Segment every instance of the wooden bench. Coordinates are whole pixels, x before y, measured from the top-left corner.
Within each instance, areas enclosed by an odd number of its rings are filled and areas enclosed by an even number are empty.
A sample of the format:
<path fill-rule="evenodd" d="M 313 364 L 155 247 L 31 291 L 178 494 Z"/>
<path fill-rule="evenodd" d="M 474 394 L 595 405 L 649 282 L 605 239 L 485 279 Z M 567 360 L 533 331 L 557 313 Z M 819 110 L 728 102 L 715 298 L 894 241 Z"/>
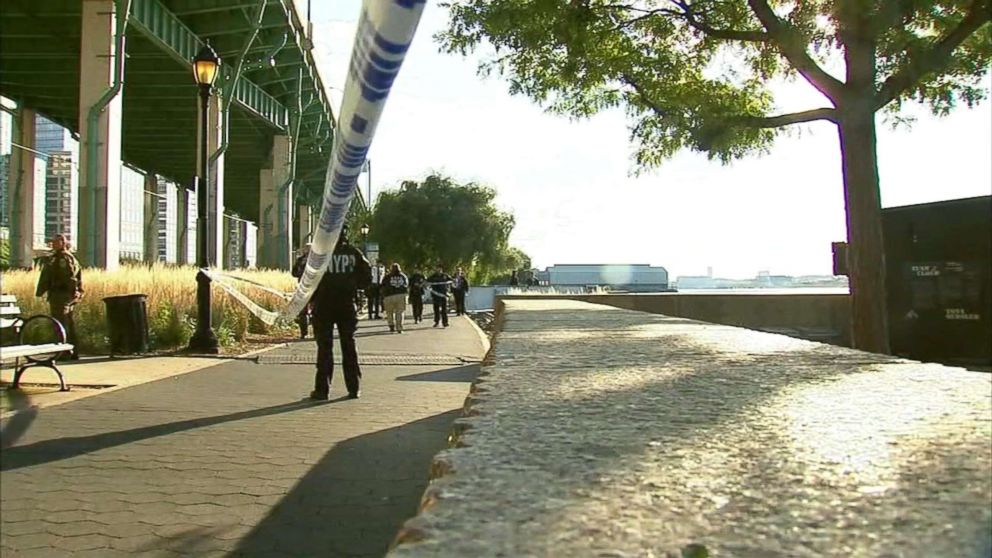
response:
<path fill-rule="evenodd" d="M 63 325 L 53 317 L 46 315 L 37 315 L 24 319 L 15 296 L 4 294 L 0 296 L 0 330 L 10 329 L 18 336 L 19 344 L 0 347 L 0 361 L 14 361 L 15 368 L 12 389 L 18 389 L 21 377 L 26 369 L 35 366 L 49 367 L 58 375 L 61 391 L 69 391 L 62 373 L 56 366 L 55 361 L 60 355 L 73 349 L 73 345 L 66 342 L 66 333 Z M 33 330 L 30 325 L 35 322 L 48 322 L 56 337 L 53 342 L 40 344 L 27 344 L 23 336 Z"/>

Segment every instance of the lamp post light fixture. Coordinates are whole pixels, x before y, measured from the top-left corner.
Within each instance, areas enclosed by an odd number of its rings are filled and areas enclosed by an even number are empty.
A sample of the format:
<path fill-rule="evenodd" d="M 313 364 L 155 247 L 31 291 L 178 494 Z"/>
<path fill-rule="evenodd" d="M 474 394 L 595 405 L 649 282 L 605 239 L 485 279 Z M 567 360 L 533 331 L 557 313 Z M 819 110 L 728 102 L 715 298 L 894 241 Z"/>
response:
<path fill-rule="evenodd" d="M 196 330 L 190 340 L 189 349 L 196 352 L 215 354 L 219 352 L 218 340 L 211 326 L 211 302 L 210 279 L 204 272 L 212 264 L 208 260 L 208 198 L 207 191 L 210 183 L 208 153 L 208 110 L 212 87 L 216 79 L 221 62 L 217 54 L 210 45 L 206 44 L 193 60 L 193 71 L 195 80 L 199 88 L 200 104 L 199 164 L 197 186 L 197 266 L 201 269 L 197 276 L 197 323 Z"/>
<path fill-rule="evenodd" d="M 361 226 L 360 231 L 362 235 L 363 241 L 362 249 L 363 253 L 367 254 L 368 250 L 368 242 L 367 238 L 370 231 L 370 226 L 367 222 Z"/>

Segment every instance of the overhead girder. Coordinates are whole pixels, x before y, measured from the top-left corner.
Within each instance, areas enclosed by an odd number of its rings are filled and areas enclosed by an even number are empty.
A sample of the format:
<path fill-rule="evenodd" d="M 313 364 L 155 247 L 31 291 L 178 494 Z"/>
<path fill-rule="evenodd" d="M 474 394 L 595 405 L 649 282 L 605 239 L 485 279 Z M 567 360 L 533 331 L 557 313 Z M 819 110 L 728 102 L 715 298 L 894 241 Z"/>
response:
<path fill-rule="evenodd" d="M 246 29 L 259 2 L 247 0 L 133 0 L 127 39 L 123 113 L 123 159 L 136 166 L 188 186 L 195 168 L 197 102 L 189 63 L 207 34 L 228 62 L 239 55 L 247 32 L 237 34 L 229 31 Z M 330 104 L 309 51 L 304 47 L 303 23 L 287 0 L 267 0 L 265 15 L 255 44 L 247 51 L 249 63 L 273 56 L 275 67 L 260 63 L 243 73 L 230 114 L 230 148 L 226 155 L 227 205 L 243 216 L 257 215 L 259 168 L 268 163 L 272 137 L 288 126 L 288 106 L 295 106 L 297 92 L 302 91 L 304 106 L 311 97 L 314 101 L 303 111 L 297 143 L 298 154 L 297 193 L 311 195 L 322 189 L 323 177 L 330 156 L 334 123 Z M 11 97 L 75 132 L 79 125 L 79 66 L 80 0 L 0 0 L 0 94 Z M 304 68 L 302 84 L 297 84 L 300 66 Z"/>

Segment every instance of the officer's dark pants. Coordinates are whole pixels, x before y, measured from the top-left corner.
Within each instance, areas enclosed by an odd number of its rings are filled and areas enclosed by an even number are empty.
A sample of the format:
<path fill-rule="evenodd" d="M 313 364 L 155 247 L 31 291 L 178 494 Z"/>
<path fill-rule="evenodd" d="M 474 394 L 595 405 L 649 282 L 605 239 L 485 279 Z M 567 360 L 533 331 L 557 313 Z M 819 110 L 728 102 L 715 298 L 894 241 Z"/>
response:
<path fill-rule="evenodd" d="M 74 358 L 78 356 L 78 346 L 76 332 L 76 327 L 74 321 L 74 311 L 75 305 L 73 296 L 53 293 L 49 293 L 48 300 L 50 308 L 50 315 L 61 323 L 64 327 L 66 331 L 66 341 L 74 346 L 71 354 Z"/>
<path fill-rule="evenodd" d="M 434 325 L 437 326 L 441 322 L 444 326 L 448 326 L 447 303 L 447 297 L 432 295 Z"/>
<path fill-rule="evenodd" d="M 466 292 L 462 290 L 454 290 L 453 292 L 455 301 L 456 311 L 456 315 L 461 315 L 465 313 L 465 300 Z"/>
<path fill-rule="evenodd" d="M 346 388 L 349 393 L 357 393 L 360 387 L 361 374 L 359 365 L 355 340 L 355 333 L 357 326 L 357 314 L 354 304 L 349 304 L 337 309 L 329 315 L 319 314 L 314 315 L 313 322 L 314 332 L 318 347 L 317 358 L 317 366 L 315 380 L 315 390 L 320 393 L 329 393 L 333 372 L 333 328 L 337 326 L 340 339 L 343 369 Z"/>
<path fill-rule="evenodd" d="M 368 288 L 368 301 L 369 307 L 368 309 L 369 319 L 377 318 L 380 316 L 381 304 L 380 294 L 378 286 L 373 286 Z"/>
<path fill-rule="evenodd" d="M 418 294 L 410 298 L 411 305 L 412 305 L 415 322 L 421 321 L 423 317 L 423 309 L 424 305 L 423 300 L 423 295 Z"/>

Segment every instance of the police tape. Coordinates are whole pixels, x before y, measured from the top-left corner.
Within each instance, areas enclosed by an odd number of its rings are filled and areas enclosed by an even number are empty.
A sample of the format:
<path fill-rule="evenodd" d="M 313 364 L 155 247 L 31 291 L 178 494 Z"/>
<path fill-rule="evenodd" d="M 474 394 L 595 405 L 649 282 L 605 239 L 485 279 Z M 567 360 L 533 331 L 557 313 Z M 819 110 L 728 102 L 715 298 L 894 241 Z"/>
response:
<path fill-rule="evenodd" d="M 239 302 L 253 315 L 268 325 L 274 325 L 277 320 L 280 316 L 280 313 L 263 308 L 233 286 L 225 281 L 225 278 L 230 278 L 241 279 L 249 283 L 258 284 L 255 282 L 205 269 L 199 271 L 210 279 L 212 283 L 218 286 Z M 288 296 L 286 294 L 266 287 L 267 290 L 274 292 L 282 297 Z"/>
<path fill-rule="evenodd" d="M 256 287 L 260 290 L 271 293 L 284 299 L 289 300 L 292 298 L 293 293 L 291 292 L 280 291 L 257 281 L 235 275 L 222 273 L 215 271 L 210 271 L 208 276 L 212 278 L 217 277 L 222 277 L 232 279 L 250 284 Z"/>
<path fill-rule="evenodd" d="M 288 318 L 298 315 L 315 290 L 335 248 L 351 202 L 355 194 L 358 178 L 364 168 L 370 146 L 388 96 L 415 34 L 426 0 L 363 0 L 341 107 L 334 136 L 334 146 L 326 176 L 320 214 L 303 274 L 290 302 L 282 310 L 281 315 Z"/>

